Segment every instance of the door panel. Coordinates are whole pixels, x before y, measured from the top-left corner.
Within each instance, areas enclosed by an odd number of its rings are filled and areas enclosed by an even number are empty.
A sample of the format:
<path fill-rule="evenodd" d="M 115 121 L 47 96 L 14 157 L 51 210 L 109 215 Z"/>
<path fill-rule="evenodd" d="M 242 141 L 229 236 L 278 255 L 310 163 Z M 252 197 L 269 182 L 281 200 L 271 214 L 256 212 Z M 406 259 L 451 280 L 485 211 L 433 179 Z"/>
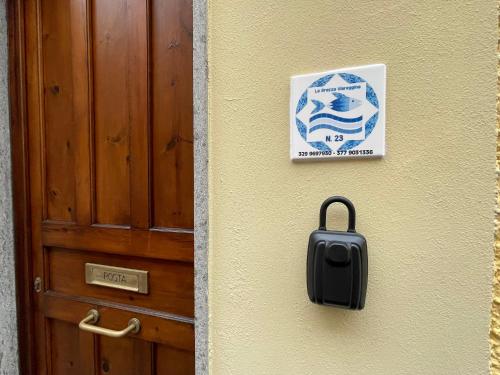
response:
<path fill-rule="evenodd" d="M 157 362 L 156 374 L 161 375 L 173 375 L 178 374 L 189 373 L 190 369 L 194 367 L 194 358 L 189 352 L 177 349 L 163 345 L 155 345 L 155 358 L 161 358 L 165 359 Z"/>
<path fill-rule="evenodd" d="M 84 184 L 89 182 L 88 167 L 81 162 L 89 156 L 76 157 L 88 150 L 89 125 L 88 110 L 88 73 L 85 49 L 85 8 L 83 3 L 78 5 L 73 2 L 44 0 L 40 3 L 41 23 L 41 34 L 39 44 L 43 46 L 39 51 L 42 55 L 41 69 L 43 73 L 43 101 L 38 109 L 43 112 L 40 123 L 43 171 L 42 179 L 44 200 L 43 211 L 43 219 L 68 222 L 75 222 L 86 216 L 85 209 L 88 201 L 84 189 L 89 189 Z"/>
<path fill-rule="evenodd" d="M 33 294 L 34 318 L 35 367 L 37 374 L 194 374 L 193 174 L 192 51 L 192 0 L 19 0 L 25 26 L 23 46 L 26 60 L 26 104 L 31 246 L 31 279 L 41 278 L 41 289 Z M 85 263 L 147 271 L 149 291 L 145 294 L 85 283 Z M 98 326 L 116 330 L 124 329 L 132 317 L 141 320 L 141 332 L 121 338 L 111 338 L 82 331 L 77 326 L 92 308 L 99 312 Z"/>
<path fill-rule="evenodd" d="M 95 221 L 102 224 L 131 225 L 131 186 L 134 182 L 140 186 L 147 184 L 147 177 L 138 182 L 132 174 L 131 159 L 147 159 L 147 132 L 143 134 L 148 125 L 147 102 L 148 95 L 147 54 L 147 19 L 146 14 L 147 2 L 143 0 L 118 0 L 114 1 L 92 1 L 92 51 L 94 88 L 93 93 L 94 105 L 95 187 Z M 141 148 L 133 147 L 133 143 L 146 143 L 141 155 Z M 133 128 L 136 134 L 132 134 Z"/>
<path fill-rule="evenodd" d="M 152 372 L 152 344 L 144 341 L 131 338 L 125 338 L 120 340 L 104 337 L 99 337 L 97 345 L 99 349 L 98 374 L 106 375 L 113 374 L 119 375 L 125 373 L 150 375 Z"/>
<path fill-rule="evenodd" d="M 79 369 L 86 366 L 80 353 L 80 340 L 78 327 L 63 321 L 53 320 L 49 320 L 48 323 L 49 339 L 48 341 L 51 347 L 50 356 L 51 370 L 52 374 L 61 375 L 73 374 L 78 373 Z M 89 343 L 83 343 L 84 345 Z"/>
<path fill-rule="evenodd" d="M 151 48 L 152 70 L 152 135 L 153 203 L 152 218 L 154 227 L 193 228 L 193 156 L 192 147 L 193 143 L 192 132 L 193 113 L 191 109 L 192 103 L 192 83 L 183 78 L 192 74 L 192 13 L 184 0 L 152 1 Z M 164 108 L 177 109 L 171 112 Z M 171 22 L 164 22 L 167 18 Z"/>
<path fill-rule="evenodd" d="M 46 248 L 47 260 L 47 273 L 49 277 L 48 290 L 69 295 L 85 296 L 103 299 L 119 303 L 133 303 L 134 305 L 189 317 L 193 316 L 193 268 L 191 264 L 152 259 L 132 258 L 94 252 L 86 252 L 55 248 Z M 129 291 L 85 284 L 85 263 L 102 264 L 133 269 L 148 270 L 149 284 L 149 294 L 130 293 Z"/>

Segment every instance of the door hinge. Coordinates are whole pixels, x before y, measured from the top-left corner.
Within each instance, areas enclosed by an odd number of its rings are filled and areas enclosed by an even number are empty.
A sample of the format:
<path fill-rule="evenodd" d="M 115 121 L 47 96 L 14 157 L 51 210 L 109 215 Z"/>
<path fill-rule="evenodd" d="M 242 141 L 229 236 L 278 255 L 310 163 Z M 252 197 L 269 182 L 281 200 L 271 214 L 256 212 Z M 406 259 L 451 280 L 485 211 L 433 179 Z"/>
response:
<path fill-rule="evenodd" d="M 36 277 L 34 281 L 34 289 L 36 293 L 37 293 L 41 292 L 42 288 L 42 279 L 40 277 Z"/>

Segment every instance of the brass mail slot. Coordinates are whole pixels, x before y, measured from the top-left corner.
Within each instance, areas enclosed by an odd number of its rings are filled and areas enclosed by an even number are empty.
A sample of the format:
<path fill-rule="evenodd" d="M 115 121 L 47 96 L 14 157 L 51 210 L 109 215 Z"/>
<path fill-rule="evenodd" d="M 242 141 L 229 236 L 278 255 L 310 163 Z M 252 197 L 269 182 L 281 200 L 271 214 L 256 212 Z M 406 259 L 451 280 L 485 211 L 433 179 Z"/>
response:
<path fill-rule="evenodd" d="M 148 294 L 148 271 L 123 268 L 90 263 L 85 263 L 85 279 L 87 284 L 97 285 L 107 287 L 131 291 L 143 294 Z"/>

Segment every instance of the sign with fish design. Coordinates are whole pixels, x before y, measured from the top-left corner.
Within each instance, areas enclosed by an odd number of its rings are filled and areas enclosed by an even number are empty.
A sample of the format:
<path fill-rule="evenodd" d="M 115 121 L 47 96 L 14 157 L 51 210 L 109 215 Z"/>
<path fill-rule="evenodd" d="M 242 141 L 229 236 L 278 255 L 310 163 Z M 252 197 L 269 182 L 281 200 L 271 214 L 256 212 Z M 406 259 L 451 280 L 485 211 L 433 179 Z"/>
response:
<path fill-rule="evenodd" d="M 311 159 L 327 159 L 369 157 L 382 157 L 385 153 L 385 103 L 386 67 L 383 63 L 353 68 L 335 70 L 327 72 L 295 76 L 291 78 L 290 122 L 291 140 L 290 152 L 292 160 Z"/>

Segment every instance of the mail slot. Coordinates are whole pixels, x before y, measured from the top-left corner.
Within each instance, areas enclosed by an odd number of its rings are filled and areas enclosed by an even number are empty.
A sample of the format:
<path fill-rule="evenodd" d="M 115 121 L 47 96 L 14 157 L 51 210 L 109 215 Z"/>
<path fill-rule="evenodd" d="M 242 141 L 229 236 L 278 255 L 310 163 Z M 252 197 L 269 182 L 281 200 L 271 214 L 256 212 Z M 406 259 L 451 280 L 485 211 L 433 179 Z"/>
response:
<path fill-rule="evenodd" d="M 125 290 L 143 294 L 148 294 L 148 271 L 124 268 L 91 263 L 85 263 L 85 280 L 87 284 Z"/>

